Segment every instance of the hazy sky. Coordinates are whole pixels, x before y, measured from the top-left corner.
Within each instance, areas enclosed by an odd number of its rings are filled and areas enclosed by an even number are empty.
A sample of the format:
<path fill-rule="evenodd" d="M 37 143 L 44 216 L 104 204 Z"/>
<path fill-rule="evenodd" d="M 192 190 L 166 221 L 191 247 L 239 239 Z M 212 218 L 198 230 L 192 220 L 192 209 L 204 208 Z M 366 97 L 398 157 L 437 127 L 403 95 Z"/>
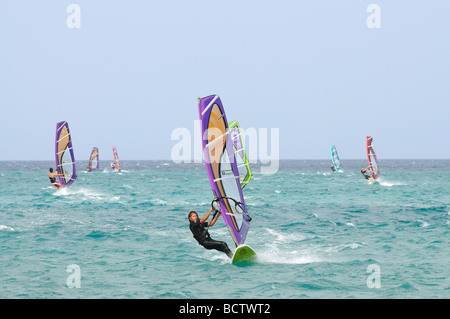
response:
<path fill-rule="evenodd" d="M 373 135 L 379 159 L 404 158 L 450 158 L 450 1 L 393 0 L 325 0 L 319 1 L 209 0 L 135 1 L 87 0 L 0 0 L 0 160 L 53 160 L 56 122 L 69 121 L 77 160 L 87 160 L 93 146 L 98 146 L 101 160 L 112 159 L 111 146 L 117 146 L 121 159 L 170 159 L 172 149 L 178 142 L 170 138 L 175 129 L 185 128 L 194 135 L 194 129 L 199 131 L 197 98 L 213 94 L 220 94 L 229 120 L 238 120 L 243 128 L 279 128 L 279 150 L 280 159 L 330 159 L 330 146 L 335 143 L 342 159 L 365 158 L 366 135 Z M 78 17 L 70 4 L 76 4 L 81 11 Z"/>

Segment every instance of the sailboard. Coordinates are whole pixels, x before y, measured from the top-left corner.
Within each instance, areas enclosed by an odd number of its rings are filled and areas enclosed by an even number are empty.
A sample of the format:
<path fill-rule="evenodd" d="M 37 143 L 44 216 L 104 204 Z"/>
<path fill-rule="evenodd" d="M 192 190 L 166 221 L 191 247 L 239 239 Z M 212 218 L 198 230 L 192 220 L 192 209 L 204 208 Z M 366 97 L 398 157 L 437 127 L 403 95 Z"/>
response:
<path fill-rule="evenodd" d="M 229 128 L 233 145 L 233 149 L 234 151 L 238 169 L 240 177 L 240 184 L 242 189 L 251 181 L 252 175 L 247 155 L 244 144 L 244 138 L 243 138 L 239 124 L 237 121 L 229 122 Z"/>
<path fill-rule="evenodd" d="M 245 244 L 241 244 L 243 245 L 238 246 L 232 257 L 232 263 L 235 264 L 243 262 L 251 262 L 256 260 L 256 254 L 253 250 L 252 248 Z"/>
<path fill-rule="evenodd" d="M 114 145 L 112 148 L 112 149 L 115 166 L 115 169 L 120 171 L 120 162 L 118 154 L 117 149 Z"/>
<path fill-rule="evenodd" d="M 89 171 L 93 171 L 99 169 L 99 155 L 98 148 L 96 147 L 94 147 L 90 154 L 89 163 L 87 169 Z"/>
<path fill-rule="evenodd" d="M 337 149 L 335 145 L 332 145 L 331 148 L 331 155 L 332 163 L 334 167 L 335 172 L 338 172 L 341 168 L 341 162 L 338 154 Z"/>
<path fill-rule="evenodd" d="M 375 147 L 373 142 L 373 138 L 371 136 L 367 136 L 367 141 L 366 145 L 368 164 L 369 162 L 370 171 L 373 177 L 374 181 L 378 178 L 380 173 L 377 158 L 375 151 Z"/>
<path fill-rule="evenodd" d="M 240 178 L 229 128 L 222 102 L 218 95 L 212 95 L 200 99 L 198 104 L 201 126 L 203 152 L 207 171 L 214 198 L 217 200 L 221 214 L 236 246 L 244 244 L 249 228 L 251 219 L 248 214 L 240 182 Z"/>
<path fill-rule="evenodd" d="M 67 187 L 71 185 L 77 178 L 76 171 L 76 166 L 72 143 L 72 140 L 68 124 L 65 120 L 61 122 L 57 123 L 56 129 L 55 152 L 57 174 L 63 174 L 63 176 L 58 176 L 62 187 Z"/>

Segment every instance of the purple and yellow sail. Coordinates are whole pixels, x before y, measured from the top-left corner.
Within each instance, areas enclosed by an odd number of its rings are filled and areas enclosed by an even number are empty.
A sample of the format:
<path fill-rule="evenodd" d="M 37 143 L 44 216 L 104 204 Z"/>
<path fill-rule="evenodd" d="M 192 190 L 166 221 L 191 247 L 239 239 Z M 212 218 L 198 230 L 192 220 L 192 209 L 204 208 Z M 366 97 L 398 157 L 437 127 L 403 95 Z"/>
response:
<path fill-rule="evenodd" d="M 214 197 L 219 199 L 221 214 L 234 242 L 238 246 L 244 243 L 249 227 L 249 223 L 251 219 L 248 215 L 241 187 L 239 173 L 235 156 L 233 143 L 228 124 L 222 103 L 218 95 L 212 95 L 200 99 L 198 104 L 201 124 L 202 142 L 204 157 L 210 183 Z"/>
<path fill-rule="evenodd" d="M 75 160 L 72 143 L 72 140 L 68 124 L 65 120 L 61 122 L 57 123 L 56 130 L 55 148 L 56 168 L 58 174 L 65 174 L 62 176 L 58 176 L 62 187 L 67 187 L 71 185 L 77 178 L 76 171 L 76 167 Z"/>
<path fill-rule="evenodd" d="M 98 148 L 96 147 L 94 147 L 90 154 L 89 163 L 87 169 L 89 171 L 93 171 L 99 169 L 99 155 Z"/>

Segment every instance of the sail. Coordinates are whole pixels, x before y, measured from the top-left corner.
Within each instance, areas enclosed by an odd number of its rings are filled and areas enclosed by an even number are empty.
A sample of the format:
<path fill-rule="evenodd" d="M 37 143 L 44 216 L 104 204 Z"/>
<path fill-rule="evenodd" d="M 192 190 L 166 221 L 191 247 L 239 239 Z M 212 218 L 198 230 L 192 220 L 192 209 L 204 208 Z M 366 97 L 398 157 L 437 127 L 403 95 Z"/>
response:
<path fill-rule="evenodd" d="M 249 228 L 250 217 L 248 215 L 240 183 L 239 173 L 233 150 L 233 145 L 227 121 L 221 100 L 217 94 L 199 99 L 199 109 L 201 125 L 202 141 L 204 157 L 210 183 L 214 197 L 219 200 L 221 214 L 236 246 L 243 244 Z"/>
<path fill-rule="evenodd" d="M 88 169 L 89 171 L 93 171 L 99 168 L 99 155 L 98 148 L 96 147 L 94 147 L 90 155 Z"/>
<path fill-rule="evenodd" d="M 374 180 L 378 178 L 380 173 L 379 170 L 376 153 L 375 152 L 375 147 L 373 142 L 373 138 L 371 136 L 367 136 L 367 156 L 370 169 L 372 175 L 374 179 Z"/>
<path fill-rule="evenodd" d="M 240 127 L 237 121 L 232 121 L 234 122 L 229 123 L 229 128 L 234 151 L 238 169 L 240 177 L 241 188 L 243 189 L 248 183 L 251 180 L 252 176 L 247 155 L 245 149 L 243 136 L 242 136 Z"/>
<path fill-rule="evenodd" d="M 331 154 L 332 162 L 336 172 L 337 172 L 340 170 L 341 166 L 341 162 L 335 145 L 332 145 L 331 148 Z"/>
<path fill-rule="evenodd" d="M 120 170 L 120 161 L 118 155 L 117 149 L 114 145 L 112 148 L 112 149 L 114 160 L 116 167 L 116 169 Z"/>
<path fill-rule="evenodd" d="M 62 187 L 67 187 L 73 183 L 77 179 L 76 172 L 76 168 L 71 136 L 68 124 L 65 120 L 61 122 L 57 123 L 56 130 L 55 152 L 56 162 L 56 167 L 58 174 L 65 174 L 62 176 L 58 176 L 61 183 Z"/>

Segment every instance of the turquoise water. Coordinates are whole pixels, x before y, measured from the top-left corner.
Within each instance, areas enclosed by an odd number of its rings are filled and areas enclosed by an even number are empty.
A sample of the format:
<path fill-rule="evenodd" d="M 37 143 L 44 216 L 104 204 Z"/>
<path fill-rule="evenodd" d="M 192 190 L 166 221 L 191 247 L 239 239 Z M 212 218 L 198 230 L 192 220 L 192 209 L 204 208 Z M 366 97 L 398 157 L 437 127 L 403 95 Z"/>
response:
<path fill-rule="evenodd" d="M 364 160 L 343 161 L 343 172 L 335 174 L 330 171 L 330 161 L 281 161 L 279 172 L 262 176 L 257 165 L 252 166 L 255 177 L 245 189 L 246 202 L 253 221 L 246 241 L 260 256 L 255 264 L 243 267 L 235 267 L 223 253 L 206 250 L 197 244 L 189 230 L 187 216 L 189 210 L 197 210 L 200 215 L 208 211 L 212 196 L 204 164 L 175 164 L 169 161 L 122 161 L 123 172 L 113 173 L 106 162 L 101 163 L 105 168 L 87 174 L 80 165 L 77 181 L 65 191 L 57 191 L 47 180 L 48 169 L 54 162 L 0 162 L 0 298 L 287 298 L 450 298 L 449 256 L 450 252 L 450 160 L 380 160 L 381 175 L 379 184 L 369 185 L 359 172 Z M 232 247 L 232 240 L 220 219 L 210 230 L 212 238 L 226 241 Z M 79 276 L 74 279 L 73 265 L 79 269 Z"/>

